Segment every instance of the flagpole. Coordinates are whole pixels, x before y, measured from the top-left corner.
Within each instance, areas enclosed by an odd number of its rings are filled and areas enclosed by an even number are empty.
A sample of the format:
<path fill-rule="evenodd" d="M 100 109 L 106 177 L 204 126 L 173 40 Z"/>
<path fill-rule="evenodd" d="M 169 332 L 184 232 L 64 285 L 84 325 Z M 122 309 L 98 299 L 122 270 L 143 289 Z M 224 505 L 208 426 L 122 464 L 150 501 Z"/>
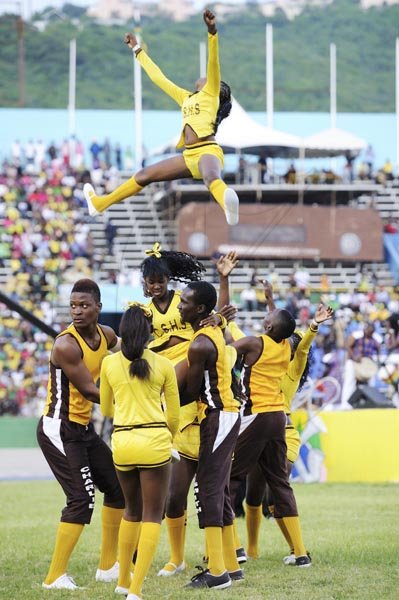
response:
<path fill-rule="evenodd" d="M 397 175 L 399 178 L 399 36 L 396 40 L 396 55 L 395 80 L 396 86 L 395 84 L 396 106 L 396 163 Z"/>
<path fill-rule="evenodd" d="M 331 128 L 336 128 L 337 97 L 336 80 L 336 45 L 332 43 L 330 46 L 330 124 Z"/>
<path fill-rule="evenodd" d="M 76 39 L 70 40 L 69 61 L 69 91 L 68 106 L 69 126 L 68 128 L 70 137 L 74 136 L 76 132 L 76 110 L 75 112 L 76 104 Z"/>
<path fill-rule="evenodd" d="M 142 115 L 142 87 L 141 68 L 140 64 L 133 54 L 134 68 L 134 91 L 135 125 L 135 152 L 136 168 L 140 169 L 143 161 L 143 138 Z M 136 31 L 140 28 L 140 13 L 138 10 L 135 16 L 136 25 L 135 30 Z M 136 33 L 138 43 L 140 43 L 139 35 Z"/>
<path fill-rule="evenodd" d="M 274 77 L 273 70 L 273 27 L 271 24 L 267 24 L 266 27 L 266 101 L 267 123 L 267 127 L 273 128 L 274 97 L 274 86 L 273 81 Z"/>
<path fill-rule="evenodd" d="M 207 55 L 205 42 L 200 42 L 200 76 L 201 78 L 206 77 L 207 70 L 206 65 Z"/>

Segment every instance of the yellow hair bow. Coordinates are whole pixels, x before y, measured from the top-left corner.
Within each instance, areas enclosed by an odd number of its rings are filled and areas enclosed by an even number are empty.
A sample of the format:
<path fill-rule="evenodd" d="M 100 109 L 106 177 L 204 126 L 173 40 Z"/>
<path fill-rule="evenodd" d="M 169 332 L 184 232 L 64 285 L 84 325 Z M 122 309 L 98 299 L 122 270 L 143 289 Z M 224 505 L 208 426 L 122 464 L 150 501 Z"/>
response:
<path fill-rule="evenodd" d="M 145 317 L 151 319 L 152 317 L 152 313 L 151 309 L 147 306 L 137 301 L 132 301 L 134 302 L 128 302 L 127 307 L 128 308 L 136 307 L 140 308 L 143 312 L 144 313 Z"/>
<path fill-rule="evenodd" d="M 157 258 L 161 258 L 161 246 L 159 242 L 155 242 L 153 246 L 150 250 L 146 250 L 145 253 L 146 254 L 149 256 L 153 256 Z"/>

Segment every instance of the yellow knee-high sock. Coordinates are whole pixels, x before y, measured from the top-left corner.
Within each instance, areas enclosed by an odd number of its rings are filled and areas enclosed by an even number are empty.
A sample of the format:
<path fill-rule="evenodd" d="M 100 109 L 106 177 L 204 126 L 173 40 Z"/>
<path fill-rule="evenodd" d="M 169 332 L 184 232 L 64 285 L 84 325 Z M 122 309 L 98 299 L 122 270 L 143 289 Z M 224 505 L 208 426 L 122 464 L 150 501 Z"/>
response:
<path fill-rule="evenodd" d="M 55 545 L 49 570 L 44 582 L 44 583 L 49 585 L 54 582 L 57 578 L 66 573 L 69 560 L 75 546 L 83 530 L 84 526 L 83 524 L 60 522 L 57 531 Z"/>
<path fill-rule="evenodd" d="M 115 563 L 117 559 L 118 541 L 119 528 L 123 513 L 123 509 L 119 509 L 103 506 L 102 509 L 101 519 L 102 527 L 102 534 L 100 558 L 99 569 L 106 570 L 111 568 Z"/>
<path fill-rule="evenodd" d="M 93 205 L 97 211 L 102 212 L 114 204 L 118 203 L 127 198 L 136 194 L 144 188 L 138 184 L 134 176 L 119 186 L 111 193 L 103 196 L 99 196 L 93 195 L 90 199 Z"/>
<path fill-rule="evenodd" d="M 303 542 L 300 524 L 299 517 L 297 516 L 293 516 L 289 517 L 283 517 L 282 520 L 292 541 L 294 552 L 296 557 L 306 555 L 306 550 Z"/>
<path fill-rule="evenodd" d="M 142 585 L 150 567 L 159 541 L 161 525 L 159 523 L 143 522 L 139 541 L 137 558 L 132 581 L 129 588 L 129 593 L 140 595 Z"/>
<path fill-rule="evenodd" d="M 129 588 L 131 581 L 132 557 L 137 547 L 141 529 L 141 522 L 136 522 L 128 521 L 122 518 L 120 525 L 119 532 L 118 555 L 119 553 L 119 572 L 118 585 L 122 587 Z"/>
<path fill-rule="evenodd" d="M 283 535 L 290 549 L 290 553 L 294 553 L 294 546 L 290 535 L 288 531 L 282 518 L 276 518 L 275 520 Z"/>
<path fill-rule="evenodd" d="M 226 571 L 223 556 L 222 527 L 205 527 L 204 531 L 205 531 L 206 544 L 208 551 L 208 568 L 212 575 L 219 575 Z"/>
<path fill-rule="evenodd" d="M 242 548 L 242 546 L 238 532 L 237 528 L 236 519 L 234 519 L 233 524 L 233 529 L 235 548 L 237 549 Z"/>
<path fill-rule="evenodd" d="M 246 519 L 246 523 L 248 546 L 247 552 L 248 556 L 255 559 L 259 558 L 259 536 L 260 526 L 262 518 L 262 505 L 256 506 L 251 506 L 246 503 L 245 508 Z"/>
<path fill-rule="evenodd" d="M 224 197 L 225 190 L 226 190 L 228 186 L 226 185 L 222 179 L 216 179 L 210 184 L 209 189 L 212 195 L 224 211 L 225 206 Z"/>
<path fill-rule="evenodd" d="M 223 557 L 226 569 L 230 572 L 233 572 L 241 569 L 237 560 L 235 543 L 234 530 L 233 524 L 229 526 L 224 526 L 222 529 L 223 555 Z"/>
<path fill-rule="evenodd" d="M 184 554 L 184 543 L 185 533 L 186 517 L 184 513 L 181 517 L 173 518 L 165 517 L 165 521 L 167 528 L 171 554 L 169 563 L 163 567 L 167 570 L 174 570 L 173 565 L 179 566 L 183 562 Z"/>

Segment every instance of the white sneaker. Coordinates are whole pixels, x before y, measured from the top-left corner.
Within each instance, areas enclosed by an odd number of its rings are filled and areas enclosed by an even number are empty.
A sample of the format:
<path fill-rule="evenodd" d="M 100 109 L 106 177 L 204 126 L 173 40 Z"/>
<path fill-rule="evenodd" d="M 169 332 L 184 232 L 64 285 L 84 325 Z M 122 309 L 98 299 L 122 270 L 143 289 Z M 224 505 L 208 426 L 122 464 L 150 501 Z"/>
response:
<path fill-rule="evenodd" d="M 174 569 L 172 570 L 168 570 L 164 568 L 163 568 L 159 571 L 157 575 L 160 576 L 165 577 L 169 577 L 175 575 L 184 571 L 186 567 L 184 560 L 179 566 L 178 564 L 178 566 L 171 562 L 169 562 L 164 566 L 170 565 L 174 567 Z"/>
<path fill-rule="evenodd" d="M 95 579 L 99 582 L 106 582 L 106 583 L 114 581 L 118 579 L 119 575 L 119 564 L 117 561 L 110 569 L 106 570 L 97 569 Z"/>
<path fill-rule="evenodd" d="M 288 566 L 297 564 L 296 563 L 296 558 L 294 553 L 288 555 L 283 558 L 283 561 L 284 565 Z"/>
<path fill-rule="evenodd" d="M 231 188 L 226 188 L 224 195 L 224 200 L 225 206 L 224 210 L 226 218 L 228 224 L 232 226 L 238 224 L 239 220 L 239 199 L 235 191 Z"/>
<path fill-rule="evenodd" d="M 83 187 L 83 192 L 85 199 L 87 203 L 89 215 L 93 217 L 101 213 L 99 213 L 92 203 L 91 198 L 94 194 L 95 196 L 95 191 L 92 185 L 88 183 L 86 183 Z"/>
<path fill-rule="evenodd" d="M 42 583 L 42 587 L 46 589 L 64 589 L 73 590 L 84 589 L 77 586 L 73 579 L 65 573 L 59 577 L 53 582 L 49 584 Z"/>
<path fill-rule="evenodd" d="M 127 596 L 129 592 L 129 589 L 118 585 L 115 589 L 114 592 L 117 594 L 119 594 Z"/>
<path fill-rule="evenodd" d="M 131 593 L 127 595 L 126 600 L 143 600 L 140 597 L 132 593 Z"/>

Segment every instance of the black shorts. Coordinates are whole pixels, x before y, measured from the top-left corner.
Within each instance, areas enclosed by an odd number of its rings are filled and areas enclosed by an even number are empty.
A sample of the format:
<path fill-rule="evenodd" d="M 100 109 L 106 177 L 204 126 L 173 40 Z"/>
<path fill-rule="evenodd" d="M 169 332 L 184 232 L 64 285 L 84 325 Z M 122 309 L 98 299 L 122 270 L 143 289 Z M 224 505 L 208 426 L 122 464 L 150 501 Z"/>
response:
<path fill-rule="evenodd" d="M 118 481 L 113 463 L 111 450 L 95 431 L 92 423 L 86 426 L 74 422 L 51 418 L 44 416 L 39 421 L 37 429 L 37 437 L 38 443 L 54 475 L 63 489 L 66 496 L 67 502 L 62 512 L 61 521 L 71 523 L 86 524 L 90 523 L 94 507 L 96 486 L 104 495 L 104 504 L 111 504 L 116 508 L 124 508 L 124 501 L 123 494 Z"/>
<path fill-rule="evenodd" d="M 194 488 L 197 512 L 200 528 L 215 526 L 221 527 L 231 525 L 234 519 L 234 514 L 230 500 L 229 485 L 232 457 L 240 426 L 240 417 L 239 413 L 233 413 L 216 410 L 210 410 L 207 415 L 202 421 L 200 427 L 200 445 L 196 478 Z"/>

